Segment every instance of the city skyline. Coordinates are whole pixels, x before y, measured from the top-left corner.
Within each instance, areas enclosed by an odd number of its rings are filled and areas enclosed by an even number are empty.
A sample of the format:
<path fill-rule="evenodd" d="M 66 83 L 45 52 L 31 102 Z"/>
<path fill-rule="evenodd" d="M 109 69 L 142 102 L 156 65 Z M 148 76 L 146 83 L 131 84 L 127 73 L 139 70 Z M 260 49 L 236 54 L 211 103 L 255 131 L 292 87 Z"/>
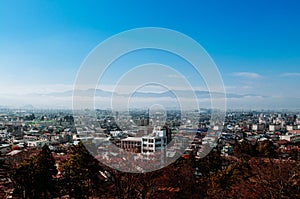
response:
<path fill-rule="evenodd" d="M 174 3 L 170 1 L 162 2 L 154 1 L 150 3 L 132 2 L 134 6 L 121 2 L 106 1 L 98 2 L 89 1 L 84 3 L 77 1 L 52 2 L 40 1 L 12 2 L 6 1 L 1 3 L 0 10 L 1 23 L 0 44 L 0 64 L 2 75 L 0 81 L 0 106 L 9 107 L 21 107 L 30 104 L 38 108 L 44 107 L 49 108 L 71 108 L 72 102 L 72 96 L 60 96 L 60 93 L 65 93 L 72 90 L 80 66 L 91 50 L 104 40 L 118 33 L 129 29 L 143 27 L 162 27 L 172 29 L 183 33 L 200 43 L 215 62 L 223 79 L 227 94 L 245 97 L 228 97 L 227 102 L 228 108 L 261 109 L 300 109 L 300 95 L 297 89 L 300 82 L 300 73 L 299 69 L 300 61 L 300 28 L 298 24 L 300 17 L 298 10 L 300 2 L 294 1 L 287 2 L 277 1 L 272 3 L 256 1 L 241 2 L 237 1 L 215 2 L 216 1 L 204 2 Z M 138 64 L 147 63 L 155 57 L 155 61 L 162 62 L 184 72 L 185 77 L 189 79 L 196 90 L 203 91 L 207 90 L 203 82 L 199 82 L 199 77 L 195 77 L 192 70 L 186 70 L 186 64 L 177 59 L 164 53 L 151 51 L 146 53 L 138 52 L 134 55 L 130 55 L 114 65 L 104 78 L 100 88 L 106 91 L 112 91 L 115 81 L 131 67 Z M 176 82 L 177 76 L 166 74 L 165 78 Z"/>

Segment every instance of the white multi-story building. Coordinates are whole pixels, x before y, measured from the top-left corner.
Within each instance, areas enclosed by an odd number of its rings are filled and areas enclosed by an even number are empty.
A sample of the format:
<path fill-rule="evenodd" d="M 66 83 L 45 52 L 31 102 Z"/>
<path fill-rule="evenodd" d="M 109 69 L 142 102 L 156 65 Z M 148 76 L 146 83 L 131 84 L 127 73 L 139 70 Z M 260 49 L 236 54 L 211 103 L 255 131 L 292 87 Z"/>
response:
<path fill-rule="evenodd" d="M 121 140 L 121 142 L 120 147 L 125 150 L 127 151 L 134 152 L 140 152 L 141 147 L 142 143 L 142 138 L 140 137 L 128 137 L 126 138 Z"/>
<path fill-rule="evenodd" d="M 270 124 L 269 127 L 269 131 L 273 132 L 274 131 L 280 130 L 281 126 L 278 124 Z"/>
<path fill-rule="evenodd" d="M 289 141 L 293 143 L 297 143 L 300 142 L 300 135 L 296 134 L 290 134 L 288 135 L 282 135 L 280 136 L 280 140 L 285 140 Z"/>
<path fill-rule="evenodd" d="M 252 126 L 252 130 L 255 131 L 263 131 L 265 127 L 265 124 L 263 123 L 261 124 L 253 124 Z"/>
<path fill-rule="evenodd" d="M 287 131 L 290 131 L 295 129 L 293 125 L 287 125 L 286 128 Z"/>
<path fill-rule="evenodd" d="M 162 149 L 166 146 L 167 142 L 166 130 L 154 130 L 152 135 L 147 136 L 143 136 L 142 139 L 141 152 L 144 154 L 150 153 L 154 153 L 154 152 Z"/>

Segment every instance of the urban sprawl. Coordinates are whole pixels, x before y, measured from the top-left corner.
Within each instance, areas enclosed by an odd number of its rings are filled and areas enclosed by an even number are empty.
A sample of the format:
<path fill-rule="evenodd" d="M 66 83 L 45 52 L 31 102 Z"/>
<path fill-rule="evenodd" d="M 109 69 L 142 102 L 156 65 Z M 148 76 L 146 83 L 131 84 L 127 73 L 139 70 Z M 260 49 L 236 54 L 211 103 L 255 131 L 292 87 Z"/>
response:
<path fill-rule="evenodd" d="M 127 112 L 113 112 L 109 110 L 84 111 L 79 114 L 75 114 L 70 110 L 34 110 L 0 109 L 0 151 L 1 157 L 0 180 L 0 198 L 177 198 L 195 197 L 199 198 L 246 197 L 247 192 L 254 197 L 274 197 L 274 198 L 299 196 L 299 169 L 293 173 L 287 174 L 287 182 L 283 181 L 290 189 L 287 193 L 279 188 L 287 188 L 283 185 L 270 189 L 272 193 L 265 192 L 262 183 L 266 186 L 272 186 L 278 182 L 268 185 L 266 181 L 272 180 L 264 177 L 262 173 L 253 175 L 257 172 L 270 172 L 261 168 L 276 167 L 275 172 L 299 166 L 300 136 L 300 113 L 288 111 L 227 111 L 224 121 L 210 121 L 213 110 L 205 109 L 191 113 L 183 113 L 178 110 L 157 111 L 150 114 L 148 110 L 134 110 Z M 29 168 L 30 161 L 42 161 L 40 157 L 48 151 L 54 161 L 52 166 L 55 171 L 50 176 L 53 188 L 42 187 L 40 192 L 29 186 L 28 181 L 20 182 L 19 179 L 30 178 L 30 172 L 22 173 L 22 169 Z M 80 160 L 81 147 L 86 148 L 89 154 L 83 162 L 81 167 L 86 169 L 76 173 L 73 169 L 75 160 Z M 176 162 L 169 165 L 148 165 L 151 161 L 161 158 L 163 163 L 175 158 Z M 85 170 L 88 175 L 80 179 L 81 185 L 76 185 L 77 179 L 71 175 L 81 175 Z M 152 167 L 161 170 L 150 172 L 146 172 Z M 178 177 L 163 179 L 166 174 Z M 38 179 L 36 171 L 32 171 L 34 179 Z M 135 171 L 136 174 L 128 174 L 122 171 Z M 206 145 L 210 152 L 204 155 Z M 274 180 L 279 179 L 276 172 Z M 90 165 L 96 165 L 94 171 Z M 250 191 L 251 185 L 255 191 Z M 230 182 L 236 178 L 237 182 Z M 244 180 L 238 181 L 243 176 Z M 144 161 L 145 165 L 140 166 Z M 93 171 L 90 176 L 89 171 Z"/>

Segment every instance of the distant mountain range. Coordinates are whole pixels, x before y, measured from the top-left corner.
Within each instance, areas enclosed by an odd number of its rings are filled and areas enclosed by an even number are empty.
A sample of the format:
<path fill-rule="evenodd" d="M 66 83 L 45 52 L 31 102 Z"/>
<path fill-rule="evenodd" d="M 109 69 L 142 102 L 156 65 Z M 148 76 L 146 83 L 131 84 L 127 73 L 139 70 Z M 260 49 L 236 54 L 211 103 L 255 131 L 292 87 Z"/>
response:
<path fill-rule="evenodd" d="M 4 94 L 0 95 L 0 109 L 12 108 L 31 109 L 35 108 L 48 109 L 71 109 L 73 105 L 72 95 L 73 97 L 73 91 L 72 89 L 60 92 L 51 92 L 45 93 L 39 92 L 28 94 Z M 232 109 L 270 109 L 283 110 L 281 109 L 299 110 L 300 105 L 300 101 L 299 97 L 264 96 L 255 94 L 246 94 L 226 93 L 226 107 Z M 174 107 L 177 102 L 174 92 L 184 99 L 181 101 L 189 103 L 192 96 L 190 91 L 180 90 L 175 91 L 158 92 L 154 91 L 149 92 L 139 91 L 134 93 L 129 97 L 135 101 L 130 101 L 130 103 L 134 103 L 134 106 L 138 107 L 148 107 L 152 104 L 160 104 L 165 107 Z M 114 106 L 117 105 L 123 106 L 119 101 L 123 103 L 127 96 L 120 92 L 114 92 L 100 89 L 88 89 L 86 90 L 80 90 L 76 93 L 81 96 L 86 96 L 91 95 L 99 98 L 95 101 L 95 106 L 98 108 L 111 108 L 111 99 L 114 99 Z M 211 107 L 211 96 L 221 99 L 223 93 L 211 92 L 201 90 L 197 90 L 193 92 L 199 101 L 200 107 Z"/>
<path fill-rule="evenodd" d="M 143 98 L 172 98 L 176 98 L 175 93 L 179 95 L 180 96 L 187 96 L 191 95 L 191 91 L 177 90 L 173 91 L 157 92 L 135 92 L 131 95 L 132 97 Z M 124 94 L 118 93 L 114 93 L 110 91 L 105 91 L 101 89 L 88 89 L 86 90 L 78 90 L 76 93 L 81 96 L 96 95 L 94 96 L 101 97 L 111 97 L 112 95 L 117 96 L 125 96 Z M 33 93 L 29 95 L 33 96 L 42 96 L 63 97 L 71 97 L 73 94 L 73 90 L 67 90 L 69 91 L 59 92 L 54 92 L 43 94 L 37 93 Z M 211 98 L 211 96 L 218 97 L 222 97 L 223 95 L 222 93 L 205 91 L 194 91 L 195 96 L 200 99 L 203 98 Z M 264 96 L 253 94 L 240 94 L 226 93 L 226 98 L 240 98 L 253 97 L 257 97 L 266 98 L 266 96 Z"/>

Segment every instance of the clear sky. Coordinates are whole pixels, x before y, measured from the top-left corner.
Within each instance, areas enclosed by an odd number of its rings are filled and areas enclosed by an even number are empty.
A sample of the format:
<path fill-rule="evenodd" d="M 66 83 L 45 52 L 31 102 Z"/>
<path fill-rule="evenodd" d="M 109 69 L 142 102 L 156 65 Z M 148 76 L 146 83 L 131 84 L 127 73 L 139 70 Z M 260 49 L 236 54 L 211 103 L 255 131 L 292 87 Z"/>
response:
<path fill-rule="evenodd" d="M 170 28 L 181 32 L 193 38 L 203 46 L 215 62 L 221 73 L 228 93 L 251 94 L 268 97 L 268 99 L 261 99 L 253 102 L 253 99 L 245 99 L 238 102 L 229 102 L 229 107 L 236 108 L 300 108 L 300 94 L 299 90 L 300 80 L 300 2 L 296 0 L 286 0 L 263 1 L 259 0 L 243 1 L 238 0 L 182 1 L 115 1 L 111 0 L 103 1 L 47 1 L 39 0 L 17 1 L 2 0 L 0 4 L 0 67 L 1 71 L 0 86 L 0 92 L 1 96 L 0 105 L 17 105 L 17 101 L 13 104 L 7 96 L 12 94 L 23 95 L 34 92 L 56 92 L 71 89 L 80 65 L 89 52 L 102 41 L 115 34 L 129 29 L 148 26 Z"/>

